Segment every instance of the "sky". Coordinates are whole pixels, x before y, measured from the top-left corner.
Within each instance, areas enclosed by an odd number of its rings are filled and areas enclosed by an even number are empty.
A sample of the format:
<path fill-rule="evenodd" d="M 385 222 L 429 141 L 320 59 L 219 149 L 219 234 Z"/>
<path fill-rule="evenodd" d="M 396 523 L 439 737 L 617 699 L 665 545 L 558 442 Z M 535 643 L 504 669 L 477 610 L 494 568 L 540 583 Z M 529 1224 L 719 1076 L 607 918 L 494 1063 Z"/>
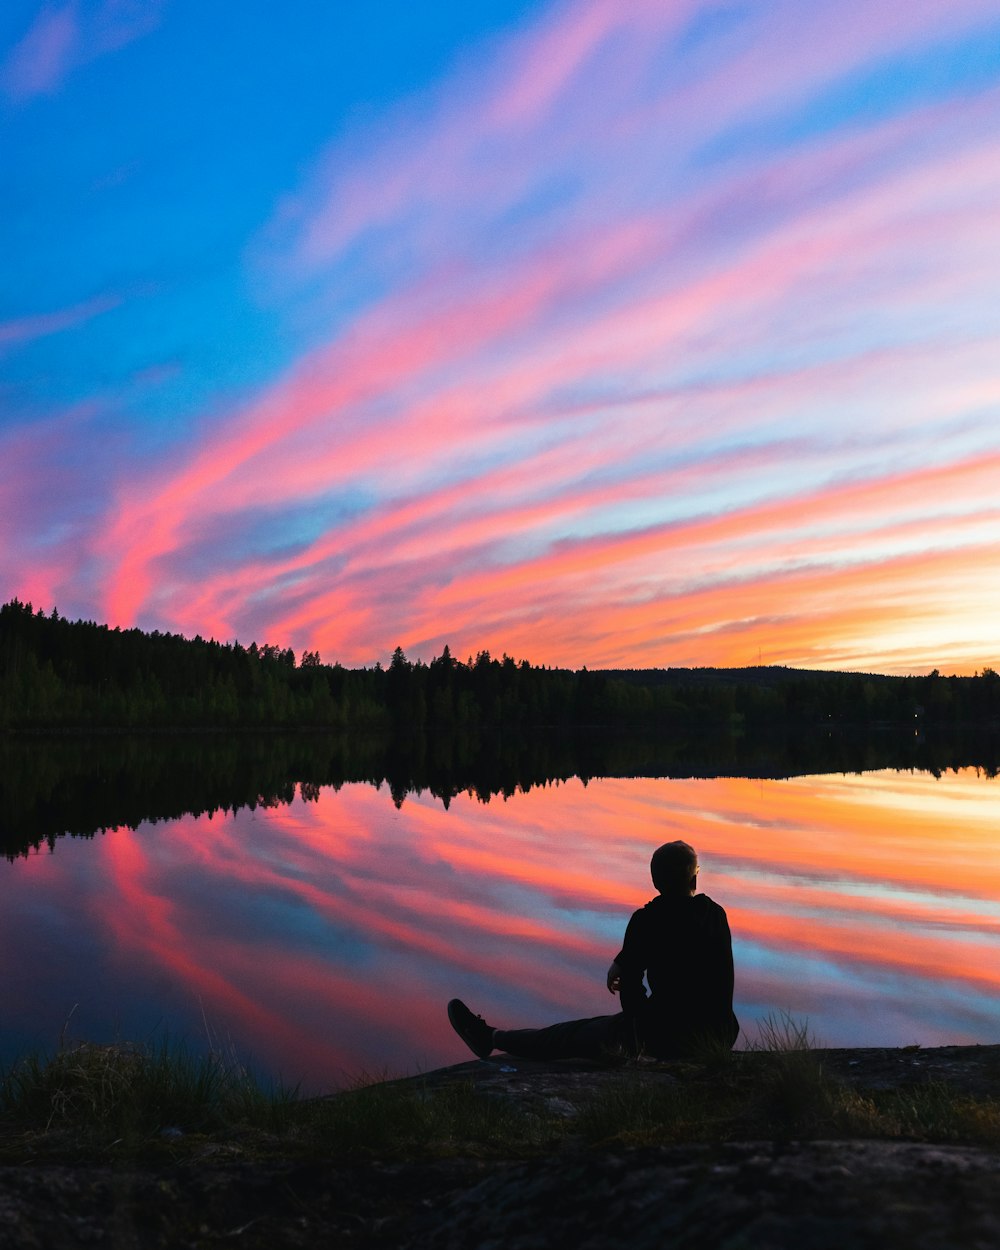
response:
<path fill-rule="evenodd" d="M 189 0 L 6 0 L 0 19 L 0 595 L 115 625 L 319 650 L 325 662 L 372 664 L 400 645 L 411 659 L 489 652 L 574 668 L 771 664 L 888 672 L 974 672 L 1000 660 L 1000 17 L 996 0 L 617 0 L 327 3 L 211 5 Z"/>

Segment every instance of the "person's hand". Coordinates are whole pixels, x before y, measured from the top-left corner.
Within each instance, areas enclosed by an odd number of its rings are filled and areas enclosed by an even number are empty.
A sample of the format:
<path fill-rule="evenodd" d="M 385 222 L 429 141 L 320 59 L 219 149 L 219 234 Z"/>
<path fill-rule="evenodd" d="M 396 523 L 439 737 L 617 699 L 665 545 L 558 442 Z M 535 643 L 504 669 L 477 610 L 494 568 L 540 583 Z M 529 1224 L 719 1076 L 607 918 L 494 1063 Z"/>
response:
<path fill-rule="evenodd" d="M 613 994 L 619 993 L 621 986 L 621 970 L 617 962 L 612 961 L 607 973 L 607 989 Z"/>

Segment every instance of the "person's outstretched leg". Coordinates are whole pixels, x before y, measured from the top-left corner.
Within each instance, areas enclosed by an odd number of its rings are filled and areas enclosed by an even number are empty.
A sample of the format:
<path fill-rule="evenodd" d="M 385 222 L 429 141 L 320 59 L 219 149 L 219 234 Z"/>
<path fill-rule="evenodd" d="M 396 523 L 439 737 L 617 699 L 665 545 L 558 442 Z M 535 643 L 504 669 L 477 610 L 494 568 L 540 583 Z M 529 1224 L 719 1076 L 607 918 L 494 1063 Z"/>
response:
<path fill-rule="evenodd" d="M 542 1059 L 581 1058 L 600 1058 L 617 1051 L 635 1055 L 637 1048 L 634 1029 L 622 1013 L 557 1023 L 543 1028 L 508 1030 L 495 1029 L 474 1013 L 460 1000 L 454 998 L 448 1005 L 449 1021 L 466 1044 L 479 1058 L 487 1058 L 495 1048 L 517 1057 Z"/>
<path fill-rule="evenodd" d="M 518 1057 L 538 1059 L 601 1058 L 617 1053 L 636 1054 L 636 1048 L 633 1029 L 622 1012 L 617 1014 L 561 1022 L 538 1029 L 494 1030 L 493 1043 L 497 1049 Z"/>

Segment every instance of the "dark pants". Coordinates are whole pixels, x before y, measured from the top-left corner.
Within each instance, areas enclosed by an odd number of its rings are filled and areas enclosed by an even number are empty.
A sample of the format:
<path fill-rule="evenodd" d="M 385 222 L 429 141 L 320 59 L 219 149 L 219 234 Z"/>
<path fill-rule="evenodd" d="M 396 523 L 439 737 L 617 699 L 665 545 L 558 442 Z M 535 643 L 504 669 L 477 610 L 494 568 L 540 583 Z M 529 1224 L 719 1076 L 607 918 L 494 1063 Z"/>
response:
<path fill-rule="evenodd" d="M 545 1027 L 533 1029 L 496 1030 L 495 1044 L 498 1049 L 515 1056 L 538 1059 L 599 1058 L 622 1053 L 635 1056 L 639 1049 L 633 1024 L 623 1013 L 562 1022 Z"/>
<path fill-rule="evenodd" d="M 537 1059 L 602 1058 L 616 1055 L 637 1056 L 642 1050 L 660 1059 L 674 1059 L 697 1055 L 707 1041 L 732 1048 L 740 1030 L 735 1014 L 725 1025 L 712 1028 L 689 1029 L 682 1033 L 656 1027 L 656 1021 L 647 1016 L 627 1018 L 623 1012 L 617 1014 L 562 1022 L 536 1029 L 495 1030 L 495 1048 L 515 1056 Z"/>

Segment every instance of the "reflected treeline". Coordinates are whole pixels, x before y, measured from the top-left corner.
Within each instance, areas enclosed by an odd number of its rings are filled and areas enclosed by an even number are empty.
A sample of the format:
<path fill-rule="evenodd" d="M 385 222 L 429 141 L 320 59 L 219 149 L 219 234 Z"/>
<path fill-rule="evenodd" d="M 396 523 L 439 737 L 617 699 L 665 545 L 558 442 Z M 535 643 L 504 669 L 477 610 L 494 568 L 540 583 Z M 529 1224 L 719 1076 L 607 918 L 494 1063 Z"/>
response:
<path fill-rule="evenodd" d="M 306 800 L 317 798 L 322 787 L 362 782 L 382 787 L 398 806 L 411 794 L 431 793 L 445 805 L 463 791 L 484 801 L 575 777 L 586 781 L 599 777 L 781 777 L 822 772 L 856 772 L 882 768 L 921 769 L 936 773 L 972 766 L 994 777 L 1000 769 L 1000 738 L 957 730 L 949 735 L 762 734 L 752 737 L 693 736 L 686 738 L 598 734 L 410 734 L 384 738 L 319 734 L 228 735 L 189 734 L 38 737 L 0 736 L 0 853 L 11 859 L 66 835 L 88 837 L 111 828 L 200 814 L 290 803 L 298 792 Z"/>

